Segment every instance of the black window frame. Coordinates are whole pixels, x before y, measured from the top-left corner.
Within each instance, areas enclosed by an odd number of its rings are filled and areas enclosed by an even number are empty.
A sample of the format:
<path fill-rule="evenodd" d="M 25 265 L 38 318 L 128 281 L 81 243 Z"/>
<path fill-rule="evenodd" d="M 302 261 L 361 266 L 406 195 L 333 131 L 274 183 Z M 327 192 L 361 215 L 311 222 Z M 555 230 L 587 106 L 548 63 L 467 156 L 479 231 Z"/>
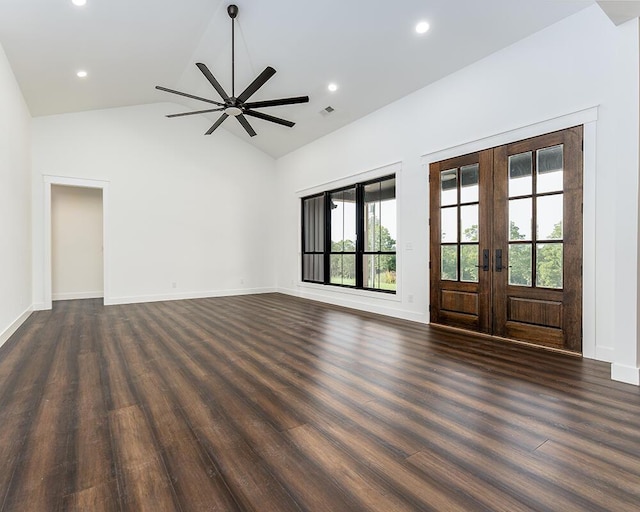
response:
<path fill-rule="evenodd" d="M 326 209 L 327 207 L 325 193 L 320 193 L 302 198 L 301 205 L 302 239 L 302 281 L 323 284 L 326 274 L 326 267 L 325 263 L 326 257 Z M 322 227 L 322 239 L 317 241 L 317 237 L 321 235 L 315 232 L 307 236 L 307 231 L 305 228 L 305 201 L 312 201 L 322 197 L 322 213 L 324 218 L 320 220 Z M 305 279 L 305 260 L 309 260 L 310 257 L 313 262 L 319 256 L 323 257 L 322 266 L 322 276 L 318 279 Z M 315 250 L 317 245 L 322 245 L 322 251 L 314 250 L 308 250 L 308 245 L 313 245 Z M 314 224 L 314 229 L 318 224 L 318 220 Z M 315 275 L 315 268 L 310 272 Z M 313 237 L 313 242 L 310 241 Z"/>
<path fill-rule="evenodd" d="M 360 290 L 372 291 L 390 294 L 397 294 L 397 288 L 392 290 L 365 286 L 363 272 L 365 256 L 380 255 L 397 256 L 397 239 L 395 251 L 375 251 L 365 250 L 365 196 L 364 192 L 366 186 L 394 179 L 394 198 L 397 202 L 396 186 L 396 173 L 388 175 L 309 195 L 301 198 L 301 240 L 302 244 L 301 281 L 304 282 Z M 356 204 L 355 213 L 355 224 L 356 230 L 355 251 L 333 251 L 331 236 L 331 195 L 350 189 L 355 189 Z M 324 198 L 323 220 L 324 230 L 324 252 L 308 251 L 306 242 L 307 228 L 305 224 L 305 201 L 322 197 Z M 336 283 L 331 283 L 331 255 L 355 254 L 355 285 Z M 314 255 L 323 257 L 323 275 L 321 280 L 305 278 L 306 270 L 304 261 L 309 261 L 308 257 Z M 396 204 L 396 219 L 397 217 L 397 203 Z"/>

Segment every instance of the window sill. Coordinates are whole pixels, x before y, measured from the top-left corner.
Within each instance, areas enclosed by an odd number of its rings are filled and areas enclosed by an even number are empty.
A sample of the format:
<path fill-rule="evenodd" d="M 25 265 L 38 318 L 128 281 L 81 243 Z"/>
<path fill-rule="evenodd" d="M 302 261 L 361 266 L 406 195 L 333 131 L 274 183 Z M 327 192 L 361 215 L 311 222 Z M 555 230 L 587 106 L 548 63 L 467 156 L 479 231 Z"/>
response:
<path fill-rule="evenodd" d="M 369 290 L 349 288 L 345 287 L 298 281 L 297 286 L 300 288 L 304 288 L 317 291 L 321 290 L 325 292 L 342 294 L 347 295 L 371 298 L 393 302 L 400 302 L 401 300 L 397 289 L 395 293 L 373 291 Z"/>

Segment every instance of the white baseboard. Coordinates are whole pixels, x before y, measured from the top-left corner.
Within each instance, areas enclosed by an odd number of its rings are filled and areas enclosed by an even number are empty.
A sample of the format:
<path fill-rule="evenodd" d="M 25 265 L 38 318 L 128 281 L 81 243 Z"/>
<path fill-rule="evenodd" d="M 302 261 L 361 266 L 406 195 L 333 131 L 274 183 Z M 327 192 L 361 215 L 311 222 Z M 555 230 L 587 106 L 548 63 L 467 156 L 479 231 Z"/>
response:
<path fill-rule="evenodd" d="M 154 302 L 205 298 L 244 295 L 271 293 L 277 292 L 275 288 L 256 288 L 252 289 L 237 289 L 212 291 L 176 293 L 138 296 L 112 297 L 104 299 L 104 305 L 118 305 L 138 303 Z"/>
<path fill-rule="evenodd" d="M 103 298 L 104 295 L 102 291 L 93 291 L 89 292 L 74 292 L 56 293 L 52 294 L 52 301 L 65 300 L 88 299 Z"/>
<path fill-rule="evenodd" d="M 301 289 L 279 288 L 277 292 L 293 296 L 344 307 L 391 317 L 426 324 L 428 323 L 428 314 L 408 311 L 399 308 L 391 307 L 386 304 L 399 304 L 399 301 L 388 301 L 383 305 L 378 305 L 362 302 L 354 299 L 345 294 L 340 294 L 343 296 L 329 296 L 322 294 L 314 293 L 314 291 L 309 289 Z"/>
<path fill-rule="evenodd" d="M 640 385 L 640 368 L 636 367 L 628 366 L 617 363 L 613 363 L 611 367 L 611 379 L 617 381 L 636 385 L 636 386 Z"/>
<path fill-rule="evenodd" d="M 2 346 L 16 331 L 26 320 L 30 315 L 33 311 L 33 307 L 29 307 L 15 320 L 3 331 L 0 334 L 0 346 Z"/>

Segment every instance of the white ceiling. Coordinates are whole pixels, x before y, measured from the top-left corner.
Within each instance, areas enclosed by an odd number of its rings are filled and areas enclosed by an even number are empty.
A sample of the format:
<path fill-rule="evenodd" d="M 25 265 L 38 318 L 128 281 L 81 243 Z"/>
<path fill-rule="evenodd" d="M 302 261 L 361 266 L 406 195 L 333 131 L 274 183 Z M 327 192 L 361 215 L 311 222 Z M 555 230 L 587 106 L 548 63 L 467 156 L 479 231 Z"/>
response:
<path fill-rule="evenodd" d="M 258 136 L 250 138 L 233 118 L 221 125 L 276 158 L 287 153 L 572 14 L 595 3 L 589 0 L 370 0 L 236 0 L 240 10 L 236 26 L 236 93 L 244 89 L 268 64 L 278 71 L 253 97 L 251 101 L 309 94 L 309 104 L 266 108 L 261 111 L 297 122 L 293 129 L 249 117 Z M 155 84 L 218 100 L 217 94 L 195 66 L 195 62 L 204 62 L 227 90 L 231 90 L 231 23 L 225 10 L 230 0 L 87 0 L 87 5 L 78 9 L 69 0 L 0 0 L 0 39 L 33 116 L 38 116 L 167 101 L 167 113 L 208 108 L 206 104 L 155 90 Z M 416 34 L 413 26 L 421 19 L 429 20 L 432 29 L 421 37 Z M 157 123 L 184 123 L 186 131 L 194 128 L 182 119 L 158 118 Z M 82 81 L 74 75 L 78 69 L 86 69 L 90 76 Z M 326 85 L 333 80 L 340 86 L 338 91 L 330 94 Z M 336 111 L 325 117 L 319 112 L 330 104 Z M 218 116 L 211 113 L 211 124 Z"/>

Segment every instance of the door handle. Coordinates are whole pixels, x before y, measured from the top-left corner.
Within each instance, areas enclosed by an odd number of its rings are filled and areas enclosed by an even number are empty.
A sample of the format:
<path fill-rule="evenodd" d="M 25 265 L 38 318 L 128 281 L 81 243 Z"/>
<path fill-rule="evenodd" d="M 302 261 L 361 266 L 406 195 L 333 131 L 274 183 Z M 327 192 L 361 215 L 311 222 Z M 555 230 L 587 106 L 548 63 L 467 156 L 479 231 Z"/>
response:
<path fill-rule="evenodd" d="M 496 272 L 500 272 L 505 268 L 507 268 L 502 265 L 502 249 L 496 249 L 495 254 L 495 270 Z"/>
<path fill-rule="evenodd" d="M 489 249 L 483 249 L 482 252 L 482 265 L 476 265 L 477 268 L 480 268 L 486 272 L 489 272 Z"/>
<path fill-rule="evenodd" d="M 483 260 L 483 261 L 482 265 L 476 265 L 477 268 L 481 268 L 484 271 L 488 271 L 490 270 L 489 257 L 489 251 L 488 249 L 484 249 L 482 254 Z"/>

